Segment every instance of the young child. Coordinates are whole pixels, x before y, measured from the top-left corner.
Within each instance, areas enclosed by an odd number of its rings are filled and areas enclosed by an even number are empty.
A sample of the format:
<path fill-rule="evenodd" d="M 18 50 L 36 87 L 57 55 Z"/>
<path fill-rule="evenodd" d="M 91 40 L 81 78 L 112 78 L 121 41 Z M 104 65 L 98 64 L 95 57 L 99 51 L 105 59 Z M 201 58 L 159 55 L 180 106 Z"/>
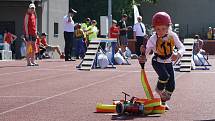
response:
<path fill-rule="evenodd" d="M 82 60 L 84 57 L 85 50 L 84 45 L 84 39 L 83 41 L 84 37 L 84 32 L 81 28 L 81 26 L 82 25 L 78 24 L 77 23 L 75 32 L 76 46 L 76 59 L 79 59 L 79 56 Z"/>
<path fill-rule="evenodd" d="M 175 88 L 175 76 L 173 67 L 172 62 L 176 60 L 181 57 L 185 51 L 185 48 L 179 39 L 176 33 L 172 32 L 170 28 L 172 23 L 170 17 L 167 13 L 163 12 L 158 12 L 153 16 L 152 20 L 152 24 L 155 31 L 155 32 L 149 39 L 145 49 L 144 46 L 141 46 L 141 50 L 142 54 L 139 58 L 139 61 L 142 66 L 146 61 L 148 56 L 151 51 L 151 49 L 154 53 L 152 60 L 152 65 L 154 69 L 158 75 L 158 80 L 156 90 L 160 97 L 162 102 L 162 104 L 167 106 L 165 102 L 170 100 L 170 99 Z M 179 49 L 177 53 L 173 52 L 175 46 Z"/>

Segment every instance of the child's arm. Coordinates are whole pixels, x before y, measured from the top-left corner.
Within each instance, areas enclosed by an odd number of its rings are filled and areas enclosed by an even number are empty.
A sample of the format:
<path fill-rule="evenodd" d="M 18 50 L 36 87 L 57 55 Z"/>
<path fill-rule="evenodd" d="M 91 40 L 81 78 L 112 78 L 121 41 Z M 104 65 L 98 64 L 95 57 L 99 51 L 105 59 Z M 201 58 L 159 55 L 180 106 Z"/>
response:
<path fill-rule="evenodd" d="M 177 53 L 173 53 L 172 58 L 171 56 L 172 61 L 176 61 L 177 59 L 182 57 L 185 51 L 185 48 L 181 41 L 180 41 L 178 37 L 174 32 L 174 37 L 173 35 L 174 38 L 175 46 L 179 49 Z"/>
<path fill-rule="evenodd" d="M 153 47 L 153 42 L 152 44 L 153 38 L 152 36 L 147 42 L 146 49 L 143 44 L 142 46 L 141 44 L 140 52 L 141 50 L 141 54 L 139 58 L 138 59 L 140 64 L 142 68 L 143 70 L 144 68 L 145 63 L 147 60 L 148 57 L 149 59 L 149 54 L 151 51 Z"/>

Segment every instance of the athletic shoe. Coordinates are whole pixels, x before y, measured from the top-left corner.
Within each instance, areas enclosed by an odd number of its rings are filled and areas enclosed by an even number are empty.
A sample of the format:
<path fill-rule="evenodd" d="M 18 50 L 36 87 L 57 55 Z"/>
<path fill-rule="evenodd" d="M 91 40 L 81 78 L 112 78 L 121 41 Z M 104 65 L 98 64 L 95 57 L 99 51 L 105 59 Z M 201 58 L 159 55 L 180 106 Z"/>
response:
<path fill-rule="evenodd" d="M 27 66 L 34 66 L 34 64 L 30 63 L 28 63 Z"/>
<path fill-rule="evenodd" d="M 165 110 L 170 110 L 170 108 L 167 104 L 166 102 L 162 102 L 162 105 L 165 106 Z"/>
<path fill-rule="evenodd" d="M 39 66 L 39 64 L 35 63 L 33 63 L 33 66 Z"/>
<path fill-rule="evenodd" d="M 159 90 L 157 87 L 155 90 L 158 94 L 160 97 L 162 101 L 165 97 L 163 93 L 164 91 L 163 90 Z"/>

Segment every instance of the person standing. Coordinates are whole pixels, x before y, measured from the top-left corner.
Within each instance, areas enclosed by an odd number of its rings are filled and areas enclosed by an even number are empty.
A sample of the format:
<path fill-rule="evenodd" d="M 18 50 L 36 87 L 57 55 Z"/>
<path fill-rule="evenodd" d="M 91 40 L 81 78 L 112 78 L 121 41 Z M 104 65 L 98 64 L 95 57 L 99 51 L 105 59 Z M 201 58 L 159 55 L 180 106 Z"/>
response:
<path fill-rule="evenodd" d="M 16 54 L 15 53 L 14 39 L 15 41 L 17 38 L 17 36 L 9 32 L 8 29 L 5 29 L 4 32 L 4 43 L 8 45 L 8 48 L 6 48 L 12 51 L 12 55 Z"/>
<path fill-rule="evenodd" d="M 140 16 L 138 16 L 137 19 L 138 23 L 136 23 L 133 27 L 133 32 L 134 40 L 136 40 L 135 46 L 136 50 L 134 51 L 136 51 L 136 55 L 139 56 L 141 55 L 140 48 L 143 43 L 144 47 L 145 47 L 147 42 L 146 35 L 147 37 L 146 33 L 146 29 L 145 26 L 142 21 L 142 17 Z"/>
<path fill-rule="evenodd" d="M 87 32 L 88 37 L 89 35 L 89 41 L 88 39 L 89 44 L 93 39 L 96 39 L 99 31 L 96 25 L 97 25 L 97 21 L 96 20 L 92 20 L 91 24 L 92 25 L 88 27 Z"/>
<path fill-rule="evenodd" d="M 11 33 L 6 29 L 4 31 L 4 43 L 10 44 L 10 46 L 13 42 L 13 41 L 17 39 L 17 36 Z"/>
<path fill-rule="evenodd" d="M 119 27 L 117 27 L 117 21 L 115 20 L 112 21 L 112 26 L 110 27 L 109 34 L 109 38 L 117 38 L 118 40 L 119 34 Z"/>
<path fill-rule="evenodd" d="M 119 37 L 119 41 L 120 47 L 123 53 L 124 53 L 127 46 L 128 46 L 127 31 L 128 30 L 127 27 L 126 22 L 128 17 L 127 14 L 123 14 L 121 19 L 118 24 L 120 31 Z"/>
<path fill-rule="evenodd" d="M 75 25 L 73 19 L 74 14 L 78 12 L 76 11 L 75 10 L 70 8 L 68 14 L 69 15 L 64 16 L 64 32 L 65 46 L 64 50 L 65 56 L 65 61 L 75 61 L 75 60 L 71 58 L 72 48 L 73 41 L 74 37 L 73 38 L 74 34 L 74 27 Z"/>
<path fill-rule="evenodd" d="M 27 56 L 26 54 L 27 62 L 27 66 L 38 66 L 38 65 L 35 61 L 35 53 L 36 49 L 35 44 L 37 36 L 37 18 L 35 10 L 36 7 L 35 6 L 32 2 L 29 6 L 29 7 L 26 14 L 25 13 L 24 22 L 24 32 L 25 38 L 27 42 Z"/>
<path fill-rule="evenodd" d="M 91 19 L 90 18 L 86 18 L 84 22 L 84 23 L 81 24 L 81 29 L 82 29 L 84 33 L 84 37 L 83 42 L 84 40 L 84 46 L 85 50 L 84 51 L 86 52 L 88 44 L 89 36 L 87 34 L 87 30 L 90 25 L 91 27 Z"/>

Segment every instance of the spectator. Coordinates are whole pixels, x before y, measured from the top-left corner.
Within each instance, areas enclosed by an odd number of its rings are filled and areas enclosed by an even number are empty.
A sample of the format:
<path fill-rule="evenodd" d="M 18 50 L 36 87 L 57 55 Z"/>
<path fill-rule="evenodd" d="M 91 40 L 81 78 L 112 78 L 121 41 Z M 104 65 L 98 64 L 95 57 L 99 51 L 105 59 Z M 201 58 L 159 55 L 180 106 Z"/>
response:
<path fill-rule="evenodd" d="M 137 18 L 138 23 L 135 24 L 133 28 L 134 40 L 136 40 L 135 46 L 136 50 L 136 54 L 139 56 L 141 55 L 140 48 L 142 44 L 145 48 L 147 42 L 146 35 L 147 37 L 146 33 L 146 29 L 145 26 L 142 22 L 142 18 L 143 17 L 139 16 Z"/>
<path fill-rule="evenodd" d="M 64 57 L 64 55 L 61 51 L 59 46 L 55 46 L 51 45 L 48 44 L 46 38 L 47 34 L 46 33 L 42 33 L 41 38 L 42 39 L 38 38 L 36 44 L 37 44 L 39 59 L 42 59 L 42 57 L 45 51 L 49 52 L 52 51 L 57 51 L 57 52 L 62 60 Z"/>
<path fill-rule="evenodd" d="M 126 23 L 128 16 L 125 14 L 123 14 L 121 19 L 118 24 L 118 25 L 120 29 L 119 41 L 121 50 L 122 50 L 122 53 L 124 53 L 127 46 L 128 46 L 127 31 L 128 30 L 127 27 Z"/>
<path fill-rule="evenodd" d="M 25 39 L 24 35 L 21 35 L 20 37 L 22 41 L 22 43 L 20 49 L 21 54 L 21 58 L 25 58 L 26 56 L 26 43 L 27 43 Z"/>
<path fill-rule="evenodd" d="M 84 32 L 81 28 L 81 24 L 78 24 L 76 27 L 75 33 L 76 45 L 76 59 L 79 59 L 80 56 L 82 60 L 84 57 L 85 50 L 84 47 L 84 39 L 83 41 L 84 37 Z"/>
<path fill-rule="evenodd" d="M 204 48 L 203 50 L 203 45 L 204 45 L 203 41 L 200 37 L 199 35 L 195 35 L 194 39 L 196 40 L 194 43 L 194 55 L 198 54 L 199 53 L 205 55 L 206 54 Z"/>
<path fill-rule="evenodd" d="M 99 31 L 97 27 L 96 28 L 97 22 L 96 20 L 92 20 L 92 25 L 88 27 L 87 32 L 88 37 L 89 35 L 89 44 L 93 39 L 97 38 L 98 33 Z"/>
<path fill-rule="evenodd" d="M 87 32 L 87 28 L 91 25 L 91 19 L 90 18 L 86 18 L 85 22 L 83 24 L 82 22 L 81 29 L 85 32 Z"/>
<path fill-rule="evenodd" d="M 3 42 L 8 45 L 7 49 L 12 51 L 12 55 L 16 54 L 15 53 L 14 39 L 15 41 L 17 38 L 17 36 L 9 32 L 8 29 L 5 29 L 4 32 L 4 38 Z M 5 47 L 4 49 L 6 49 Z"/>
<path fill-rule="evenodd" d="M 208 41 L 209 40 L 211 40 L 213 35 L 213 31 L 211 27 L 209 27 L 207 34 Z"/>
<path fill-rule="evenodd" d="M 84 46 L 86 52 L 87 48 L 89 37 L 87 34 L 87 29 L 91 24 L 91 19 L 90 18 L 86 18 L 85 22 L 83 24 L 82 22 L 81 29 L 83 30 L 84 34 L 84 40 L 83 38 L 84 42 Z"/>
<path fill-rule="evenodd" d="M 119 28 L 117 26 L 117 22 L 118 21 L 114 20 L 112 21 L 112 25 L 109 31 L 111 31 L 109 33 L 109 37 L 112 38 L 118 38 L 119 36 Z"/>
<path fill-rule="evenodd" d="M 213 28 L 213 38 L 215 41 L 215 28 Z"/>
<path fill-rule="evenodd" d="M 36 52 L 35 43 L 37 35 L 37 18 L 35 10 L 36 6 L 32 3 L 30 4 L 24 19 L 24 32 L 27 43 L 27 66 L 38 66 L 38 65 L 35 61 L 35 50 Z"/>
<path fill-rule="evenodd" d="M 6 29 L 4 31 L 4 43 L 7 43 L 11 45 L 13 41 L 17 39 L 17 36 L 11 33 Z"/>
<path fill-rule="evenodd" d="M 64 16 L 64 31 L 65 47 L 64 51 L 65 53 L 65 61 L 75 61 L 75 60 L 71 58 L 72 49 L 74 32 L 74 27 L 75 25 L 73 19 L 74 14 L 78 12 L 73 9 L 69 9 L 68 15 Z"/>

